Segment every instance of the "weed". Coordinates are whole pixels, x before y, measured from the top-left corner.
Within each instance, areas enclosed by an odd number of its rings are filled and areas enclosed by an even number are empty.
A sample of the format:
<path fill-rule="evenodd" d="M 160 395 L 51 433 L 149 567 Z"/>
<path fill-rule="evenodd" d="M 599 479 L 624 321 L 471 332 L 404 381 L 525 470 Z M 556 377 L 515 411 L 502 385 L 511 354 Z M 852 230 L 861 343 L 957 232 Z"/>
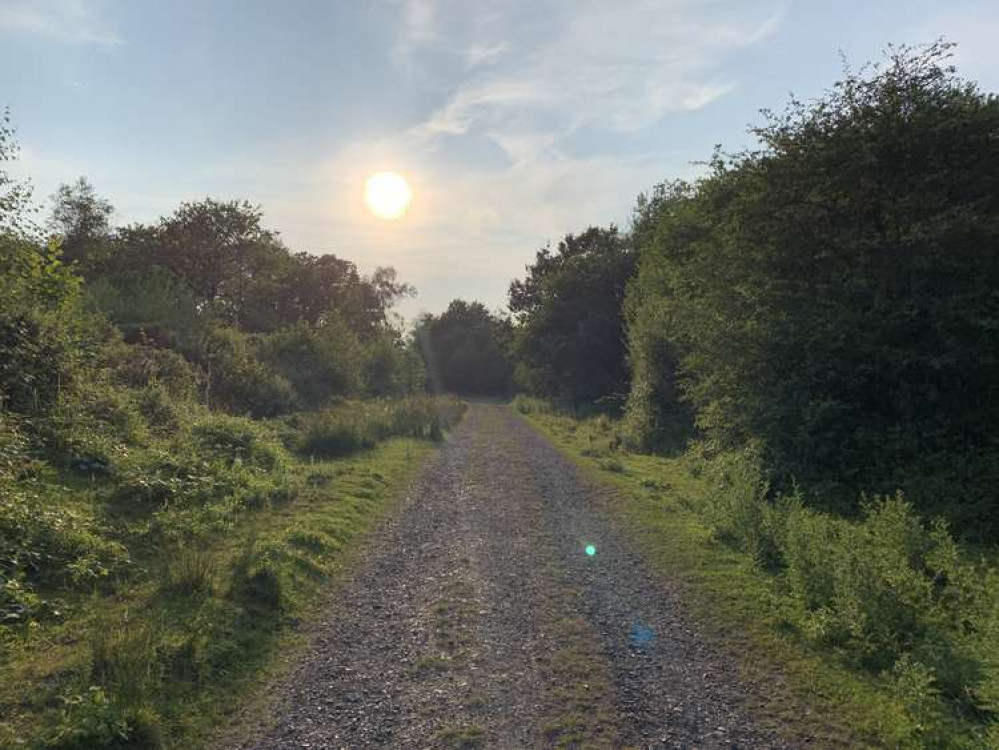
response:
<path fill-rule="evenodd" d="M 598 462 L 598 465 L 602 470 L 614 473 L 624 473 L 626 469 L 623 463 L 619 460 L 615 458 L 607 458 L 609 459 L 604 459 Z"/>
<path fill-rule="evenodd" d="M 466 749 L 482 747 L 486 740 L 486 731 L 478 725 L 471 725 L 467 727 L 446 727 L 439 730 L 434 734 L 434 739 L 449 748 Z"/>
<path fill-rule="evenodd" d="M 166 559 L 165 589 L 174 595 L 187 596 L 198 594 L 209 595 L 214 594 L 217 569 L 217 564 L 214 556 L 203 548 L 191 545 L 183 545 L 170 552 Z"/>
<path fill-rule="evenodd" d="M 392 437 L 408 437 L 437 441 L 441 439 L 445 431 L 460 419 L 465 409 L 465 403 L 451 397 L 411 397 L 403 399 L 345 403 L 302 418 L 301 437 L 298 448 L 302 454 L 327 458 L 347 455 L 374 447 L 379 441 Z"/>

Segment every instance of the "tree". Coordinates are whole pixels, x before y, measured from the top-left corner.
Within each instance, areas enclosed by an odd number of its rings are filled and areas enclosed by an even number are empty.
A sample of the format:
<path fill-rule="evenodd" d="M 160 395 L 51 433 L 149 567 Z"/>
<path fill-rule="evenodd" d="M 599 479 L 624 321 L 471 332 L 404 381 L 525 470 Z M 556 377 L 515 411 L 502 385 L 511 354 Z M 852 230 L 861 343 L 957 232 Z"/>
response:
<path fill-rule="evenodd" d="M 758 150 L 713 158 L 710 174 L 691 191 L 678 193 L 656 219 L 634 288 L 634 315 L 659 316 L 667 344 L 679 357 L 683 397 L 696 409 L 699 428 L 719 446 L 758 441 L 781 475 L 849 497 L 861 489 L 882 491 L 905 487 L 916 499 L 953 505 L 954 500 L 923 481 L 930 468 L 981 474 L 997 453 L 994 426 L 999 415 L 999 330 L 995 292 L 999 280 L 999 99 L 958 78 L 948 62 L 949 45 L 937 44 L 921 50 L 892 49 L 885 65 L 847 74 L 823 99 L 807 104 L 796 101 L 753 131 L 762 143 Z M 632 351 L 648 342 L 633 328 Z"/>
<path fill-rule="evenodd" d="M 512 331 L 508 320 L 492 314 L 482 303 L 453 300 L 444 313 L 437 316 L 426 314 L 417 323 L 415 334 L 426 367 L 430 387 L 436 390 L 471 395 L 506 395 L 512 387 L 512 367 L 506 352 Z"/>
<path fill-rule="evenodd" d="M 34 210 L 31 203 L 32 191 L 31 185 L 28 181 L 15 179 L 4 169 L 0 168 L 0 235 L 24 236 L 35 234 L 36 228 L 30 217 Z M 7 162 L 15 161 L 19 155 L 19 147 L 14 138 L 15 132 L 10 123 L 9 109 L 4 109 L 0 119 L 0 166 Z"/>
<path fill-rule="evenodd" d="M 85 177 L 81 176 L 73 184 L 62 184 L 52 196 L 53 208 L 48 224 L 50 230 L 59 237 L 64 262 L 80 262 L 84 267 L 96 265 L 102 262 L 110 251 L 110 242 L 112 231 L 111 221 L 114 210 L 110 202 L 98 196 L 93 186 Z"/>
<path fill-rule="evenodd" d="M 548 246 L 539 251 L 525 279 L 512 282 L 509 293 L 509 306 L 517 321 L 514 349 L 520 378 L 531 391 L 573 405 L 601 402 L 616 404 L 623 400 L 628 381 L 622 306 L 628 281 L 635 269 L 635 255 L 627 240 L 612 226 L 606 229 L 593 227 L 578 235 L 568 234 L 553 253 Z"/>
<path fill-rule="evenodd" d="M 625 412 L 628 435 L 632 443 L 646 450 L 676 449 L 682 447 L 692 433 L 693 415 L 690 405 L 684 400 L 680 383 L 679 353 L 674 338 L 676 334 L 671 308 L 674 294 L 660 266 L 650 260 L 640 260 L 636 274 L 629 283 L 625 303 L 628 355 L 631 377 Z M 664 246 L 657 241 L 657 227 L 670 221 L 694 194 L 694 187 L 682 181 L 657 185 L 650 195 L 639 195 L 633 217 L 631 239 L 640 257 L 668 252 L 674 245 Z"/>
<path fill-rule="evenodd" d="M 252 279 L 252 271 L 262 263 L 285 252 L 275 233 L 261 227 L 262 211 L 245 201 L 223 201 L 207 198 L 201 201 L 183 203 L 175 213 L 160 222 L 156 251 L 156 262 L 187 283 L 201 303 L 222 319 L 236 321 L 240 304 Z"/>

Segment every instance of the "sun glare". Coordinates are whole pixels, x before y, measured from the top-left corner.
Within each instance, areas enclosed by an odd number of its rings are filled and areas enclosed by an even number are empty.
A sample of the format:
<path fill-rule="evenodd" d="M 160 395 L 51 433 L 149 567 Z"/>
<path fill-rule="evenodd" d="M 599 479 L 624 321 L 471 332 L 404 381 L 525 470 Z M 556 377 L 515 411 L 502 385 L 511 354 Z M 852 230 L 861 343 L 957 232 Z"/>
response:
<path fill-rule="evenodd" d="M 389 220 L 399 218 L 404 214 L 412 199 L 412 190 L 403 176 L 393 172 L 383 172 L 372 175 L 366 182 L 365 189 L 365 201 L 368 208 L 375 217 Z"/>

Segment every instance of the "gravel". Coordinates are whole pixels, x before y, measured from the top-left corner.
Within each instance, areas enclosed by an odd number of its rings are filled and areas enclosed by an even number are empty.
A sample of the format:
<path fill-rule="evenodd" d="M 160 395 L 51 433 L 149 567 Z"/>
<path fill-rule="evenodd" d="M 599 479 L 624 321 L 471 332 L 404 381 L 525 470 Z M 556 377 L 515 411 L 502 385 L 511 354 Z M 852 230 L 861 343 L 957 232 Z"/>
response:
<path fill-rule="evenodd" d="M 703 639 L 684 618 L 675 589 L 652 575 L 598 509 L 594 490 L 548 442 L 503 406 L 473 405 L 464 421 L 412 484 L 398 514 L 377 533 L 353 577 L 336 594 L 307 654 L 288 676 L 269 688 L 275 696 L 266 712 L 237 729 L 242 740 L 226 745 L 241 750 L 474 747 L 514 749 L 554 747 L 560 737 L 567 747 L 640 748 L 732 748 L 785 747 L 772 728 L 758 726 L 748 717 L 747 697 L 767 688 L 742 684 L 733 661 Z M 594 679 L 574 682 L 563 667 L 568 655 Z M 580 734 L 572 736 L 552 729 L 571 715 L 577 717 Z"/>

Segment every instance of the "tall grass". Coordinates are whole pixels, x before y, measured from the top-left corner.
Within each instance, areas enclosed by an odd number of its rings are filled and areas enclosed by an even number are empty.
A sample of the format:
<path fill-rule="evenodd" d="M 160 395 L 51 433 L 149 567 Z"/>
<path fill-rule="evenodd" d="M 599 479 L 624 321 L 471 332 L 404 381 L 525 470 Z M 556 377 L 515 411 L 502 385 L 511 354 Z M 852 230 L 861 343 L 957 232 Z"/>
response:
<path fill-rule="evenodd" d="M 765 471 L 752 453 L 727 453 L 700 464 L 705 489 L 691 505 L 720 540 L 747 552 L 775 577 L 781 597 L 783 620 L 810 642 L 832 650 L 846 660 L 883 677 L 911 714 L 911 736 L 898 739 L 902 745 L 950 746 L 938 698 L 946 698 L 959 714 L 977 716 L 992 726 L 993 740 L 999 740 L 995 722 L 999 721 L 999 569 L 963 550 L 942 521 L 924 522 L 901 494 L 864 499 L 861 518 L 848 519 L 810 508 L 799 495 L 772 498 Z"/>
<path fill-rule="evenodd" d="M 389 437 L 405 437 L 434 440 L 442 439 L 445 431 L 458 422 L 466 409 L 465 403 L 455 397 L 437 397 L 421 396 L 398 399 L 343 403 L 299 418 L 300 437 L 297 447 L 301 454 L 326 458 L 338 457 L 370 448 Z"/>

